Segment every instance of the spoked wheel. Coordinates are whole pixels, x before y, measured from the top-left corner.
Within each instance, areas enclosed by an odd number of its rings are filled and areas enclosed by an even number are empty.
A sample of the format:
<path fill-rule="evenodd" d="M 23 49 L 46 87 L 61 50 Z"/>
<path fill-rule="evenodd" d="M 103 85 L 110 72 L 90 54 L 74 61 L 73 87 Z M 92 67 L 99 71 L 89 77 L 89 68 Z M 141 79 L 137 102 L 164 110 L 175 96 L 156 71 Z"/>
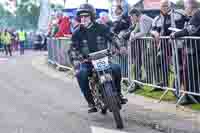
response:
<path fill-rule="evenodd" d="M 113 91 L 113 87 L 111 82 L 110 84 L 109 82 L 105 84 L 104 87 L 105 100 L 109 109 L 113 114 L 114 119 L 116 124 L 116 126 L 118 129 L 122 129 L 124 127 L 122 119 L 120 113 L 121 105 L 120 100 L 118 96 L 114 95 Z"/>

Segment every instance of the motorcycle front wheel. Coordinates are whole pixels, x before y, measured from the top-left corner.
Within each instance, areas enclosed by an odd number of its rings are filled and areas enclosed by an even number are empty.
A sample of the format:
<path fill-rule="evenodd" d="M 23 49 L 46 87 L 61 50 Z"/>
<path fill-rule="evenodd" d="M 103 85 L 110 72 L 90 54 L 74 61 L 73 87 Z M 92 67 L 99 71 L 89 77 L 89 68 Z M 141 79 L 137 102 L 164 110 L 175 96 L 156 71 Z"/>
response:
<path fill-rule="evenodd" d="M 114 119 L 116 124 L 116 126 L 118 129 L 122 129 L 124 127 L 122 119 L 120 114 L 121 104 L 120 99 L 117 94 L 115 94 L 112 83 L 110 82 L 108 82 L 104 84 L 104 95 L 105 101 L 109 109 L 113 114 Z"/>

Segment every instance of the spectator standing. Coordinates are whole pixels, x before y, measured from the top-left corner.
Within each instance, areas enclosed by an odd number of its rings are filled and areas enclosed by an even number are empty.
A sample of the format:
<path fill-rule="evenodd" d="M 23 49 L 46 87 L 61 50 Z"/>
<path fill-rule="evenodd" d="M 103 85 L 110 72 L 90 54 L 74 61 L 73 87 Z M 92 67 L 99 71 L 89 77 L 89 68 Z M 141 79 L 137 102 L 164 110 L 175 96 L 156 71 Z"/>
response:
<path fill-rule="evenodd" d="M 23 55 L 24 53 L 25 44 L 26 38 L 26 33 L 23 29 L 22 27 L 18 33 L 18 38 L 20 46 L 20 55 Z"/>
<path fill-rule="evenodd" d="M 8 55 L 8 52 L 10 56 L 12 56 L 11 43 L 11 34 L 6 30 L 8 29 L 6 29 L 2 36 L 3 40 L 4 47 L 5 51 L 5 54 Z"/>
<path fill-rule="evenodd" d="M 3 37 L 2 39 L 3 34 L 3 30 L 0 30 L 0 49 L 4 48 L 3 47 Z"/>

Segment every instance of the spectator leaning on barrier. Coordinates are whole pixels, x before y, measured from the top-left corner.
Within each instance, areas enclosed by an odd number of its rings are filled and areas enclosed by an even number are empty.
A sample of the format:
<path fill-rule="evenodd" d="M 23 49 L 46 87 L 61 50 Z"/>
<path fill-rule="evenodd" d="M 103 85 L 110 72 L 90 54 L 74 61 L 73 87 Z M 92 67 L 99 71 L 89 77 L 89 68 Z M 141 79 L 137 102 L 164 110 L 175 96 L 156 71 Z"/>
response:
<path fill-rule="evenodd" d="M 154 51 L 157 53 L 157 56 L 154 62 L 155 64 L 156 62 L 157 69 L 156 67 L 154 71 L 155 75 L 154 76 L 156 81 L 158 85 L 163 86 L 167 86 L 168 84 L 169 64 L 171 63 L 169 63 L 171 59 L 172 50 L 169 42 L 168 39 L 165 41 L 160 40 L 160 36 L 168 36 L 170 35 L 172 31 L 169 30 L 169 27 L 173 27 L 180 28 L 184 27 L 184 15 L 182 15 L 182 14 L 172 10 L 171 3 L 169 0 L 162 0 L 160 3 L 160 15 L 155 18 L 152 25 L 152 29 L 151 33 L 152 35 L 155 39 L 156 47 L 154 48 L 158 50 Z M 161 73 L 158 72 L 160 71 Z M 161 76 L 162 74 L 162 78 Z"/>
<path fill-rule="evenodd" d="M 133 7 L 129 13 L 132 23 L 133 24 L 135 25 L 135 29 L 131 32 L 130 37 L 130 39 L 129 39 L 131 42 L 138 38 L 146 36 L 150 31 L 152 26 L 153 19 L 146 15 L 141 13 L 141 11 L 134 8 Z M 134 57 L 137 63 L 135 68 L 135 76 L 136 80 L 141 80 L 142 76 L 142 60 L 144 63 L 144 59 L 142 59 L 142 53 L 144 56 L 146 50 L 145 49 L 146 46 L 142 46 L 142 44 L 139 44 L 139 42 L 133 47 L 137 48 L 135 52 L 134 52 L 135 57 Z M 147 72 L 147 68 L 144 69 L 146 69 L 145 71 Z M 146 64 L 145 66 L 147 66 Z M 137 67 L 137 71 L 136 69 Z"/>
<path fill-rule="evenodd" d="M 26 32 L 22 29 L 24 28 L 21 28 L 18 33 L 18 38 L 20 46 L 20 55 L 23 55 L 24 53 L 25 44 L 26 38 Z"/>
<path fill-rule="evenodd" d="M 53 20 L 50 31 L 50 35 L 51 37 L 55 37 L 55 36 L 58 31 L 58 24 L 56 20 Z"/>
<path fill-rule="evenodd" d="M 191 16 L 189 22 L 185 27 L 185 28 L 180 31 L 172 33 L 171 36 L 173 38 L 185 36 L 200 36 L 200 10 L 198 9 L 198 5 L 196 0 L 185 0 L 184 4 L 185 3 L 186 12 L 189 12 L 185 14 L 189 14 Z"/>
<path fill-rule="evenodd" d="M 121 55 L 119 55 L 119 58 L 123 59 L 124 62 L 127 62 L 126 64 L 128 64 L 127 45 L 127 40 L 124 40 L 123 35 L 124 37 L 124 35 L 127 31 L 129 28 L 131 24 L 130 18 L 129 17 L 126 11 L 125 7 L 123 7 L 123 4 L 119 4 L 118 6 L 117 4 L 115 11 L 114 10 L 116 17 L 112 24 L 111 31 L 113 33 L 118 36 L 118 37 L 114 39 L 117 39 L 115 40 L 120 42 L 120 51 Z M 120 67 L 124 67 L 128 69 L 128 66 L 122 66 Z M 122 70 L 124 70 L 123 68 Z"/>
<path fill-rule="evenodd" d="M 183 61 L 181 62 L 185 62 L 183 66 L 184 88 L 187 92 L 188 91 L 200 94 L 199 86 L 200 88 L 199 84 L 200 70 L 200 55 L 199 57 L 200 49 L 200 40 L 189 39 L 185 41 L 184 42 L 184 54 Z M 171 38 L 176 38 L 186 36 L 200 36 L 200 10 L 198 9 L 198 5 L 196 0 L 185 0 L 184 3 L 186 14 L 189 16 L 191 16 L 189 21 L 181 31 L 175 32 L 171 34 Z M 195 97 L 197 101 L 198 100 L 200 103 L 200 97 Z M 188 102 L 189 99 L 188 98 L 186 102 Z"/>
<path fill-rule="evenodd" d="M 131 21 L 130 23 L 130 18 L 127 16 L 129 15 L 123 14 L 123 9 L 119 4 L 116 8 L 115 13 L 117 16 L 116 22 L 115 20 L 113 23 L 112 32 L 115 32 L 113 33 L 118 34 L 122 31 L 126 30 L 130 27 Z"/>
<path fill-rule="evenodd" d="M 150 32 L 152 25 L 153 19 L 150 17 L 144 14 L 143 14 L 138 10 L 133 8 L 130 12 L 131 21 L 136 24 L 138 23 L 139 25 L 139 32 L 134 32 L 136 31 L 131 32 L 131 34 L 130 38 L 131 40 L 134 39 L 145 36 Z"/>
<path fill-rule="evenodd" d="M 126 47 L 127 43 L 126 40 L 122 40 L 125 38 L 123 38 L 128 30 L 131 24 L 130 18 L 129 17 L 127 13 L 123 11 L 125 10 L 121 5 L 117 5 L 115 11 L 114 10 L 116 17 L 112 24 L 111 31 L 113 33 L 117 35 L 120 39 L 121 43 L 121 48 L 120 48 L 121 53 L 126 53 L 127 49 L 126 51 Z"/>
<path fill-rule="evenodd" d="M 71 34 L 70 24 L 70 20 L 68 19 L 71 19 L 67 16 L 63 16 L 62 12 L 61 14 L 60 12 L 58 18 L 59 19 L 58 22 L 58 31 L 55 35 L 55 37 L 63 37 Z"/>
<path fill-rule="evenodd" d="M 3 42 L 6 55 L 8 55 L 8 52 L 10 56 L 12 56 L 11 43 L 11 35 L 7 30 L 6 28 L 5 31 L 3 34 L 2 39 L 3 37 Z"/>

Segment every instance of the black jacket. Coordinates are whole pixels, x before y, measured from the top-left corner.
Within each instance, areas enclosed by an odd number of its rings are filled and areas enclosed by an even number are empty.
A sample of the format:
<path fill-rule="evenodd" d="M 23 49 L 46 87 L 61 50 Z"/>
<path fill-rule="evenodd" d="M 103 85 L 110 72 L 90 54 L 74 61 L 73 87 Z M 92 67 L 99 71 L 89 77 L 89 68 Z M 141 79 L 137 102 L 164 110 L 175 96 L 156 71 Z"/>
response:
<path fill-rule="evenodd" d="M 173 20 L 172 17 L 174 17 L 174 23 L 176 27 L 177 28 L 182 29 L 184 26 L 185 20 L 185 16 L 178 12 L 174 11 L 175 12 L 172 12 L 168 15 L 162 15 L 162 14 L 156 17 L 153 22 L 152 26 L 152 30 L 155 31 L 156 31 L 162 35 L 160 36 L 168 36 L 170 35 L 172 31 L 169 30 L 169 27 L 173 27 L 173 23 L 172 25 Z"/>
<path fill-rule="evenodd" d="M 125 40 L 129 40 L 129 38 L 131 34 L 132 30 L 133 31 L 135 27 L 135 25 L 131 25 L 126 31 L 125 33 L 124 31 L 123 39 Z"/>
<path fill-rule="evenodd" d="M 120 19 L 115 21 L 114 23 L 113 21 L 113 25 L 112 30 L 115 34 L 119 34 L 121 31 L 126 30 L 130 27 L 131 23 L 130 18 L 126 15 L 122 15 Z"/>
<path fill-rule="evenodd" d="M 200 10 L 198 10 L 191 18 L 189 21 L 188 25 L 182 30 L 178 32 L 177 31 L 174 35 L 175 37 L 190 36 L 200 36 Z"/>
<path fill-rule="evenodd" d="M 188 23 L 185 27 L 185 28 L 178 32 L 175 32 L 174 35 L 175 38 L 186 36 L 200 36 L 200 10 L 198 10 L 191 18 Z M 200 52 L 200 44 L 199 46 L 200 40 L 192 39 L 186 39 L 188 40 L 184 41 L 184 44 L 187 49 L 187 54 L 194 54 L 196 50 L 197 52 L 198 50 L 197 54 L 198 53 Z"/>
<path fill-rule="evenodd" d="M 102 24 L 99 24 L 95 22 L 89 27 L 91 28 L 84 28 L 84 27 L 80 25 L 74 32 L 72 35 L 72 42 L 70 50 L 68 52 L 72 62 L 74 60 L 79 60 L 86 57 L 90 53 L 102 50 L 108 48 L 108 43 L 114 43 L 112 34 L 107 27 Z"/>

